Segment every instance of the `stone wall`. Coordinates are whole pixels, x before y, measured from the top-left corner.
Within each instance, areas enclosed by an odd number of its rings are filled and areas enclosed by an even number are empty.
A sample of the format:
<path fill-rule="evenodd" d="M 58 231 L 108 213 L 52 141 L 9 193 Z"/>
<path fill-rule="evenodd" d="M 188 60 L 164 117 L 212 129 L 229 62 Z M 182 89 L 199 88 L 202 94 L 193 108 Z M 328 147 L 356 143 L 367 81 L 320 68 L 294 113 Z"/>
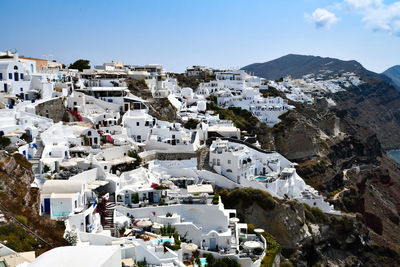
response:
<path fill-rule="evenodd" d="M 35 109 L 35 113 L 38 115 L 48 118 L 52 119 L 56 123 L 60 121 L 73 121 L 73 119 L 67 108 L 65 107 L 64 103 L 64 99 L 60 97 L 60 98 L 51 99 L 45 102 L 36 105 Z"/>
<path fill-rule="evenodd" d="M 155 158 L 159 160 L 186 160 L 194 158 L 197 158 L 197 154 L 195 153 L 175 153 L 161 152 L 157 152 Z"/>

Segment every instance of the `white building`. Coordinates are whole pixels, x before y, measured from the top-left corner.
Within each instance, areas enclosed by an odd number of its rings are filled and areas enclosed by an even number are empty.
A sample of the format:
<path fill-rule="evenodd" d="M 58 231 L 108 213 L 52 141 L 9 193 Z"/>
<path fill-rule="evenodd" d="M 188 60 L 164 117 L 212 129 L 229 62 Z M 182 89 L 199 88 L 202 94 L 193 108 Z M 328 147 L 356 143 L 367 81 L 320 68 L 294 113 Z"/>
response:
<path fill-rule="evenodd" d="M 121 250 L 119 244 L 114 246 L 74 246 L 58 247 L 50 250 L 37 257 L 36 260 L 29 264 L 28 267 L 42 267 L 47 266 L 70 267 L 84 266 L 89 267 L 120 267 L 122 263 L 121 262 Z"/>
<path fill-rule="evenodd" d="M 41 201 L 41 216 L 48 216 L 52 219 L 58 219 L 63 217 L 67 217 L 75 213 L 78 213 L 84 211 L 90 203 L 88 198 L 92 194 L 87 190 L 85 182 L 74 180 L 47 180 L 44 184 L 41 193 L 40 197 Z"/>
<path fill-rule="evenodd" d="M 274 152 L 266 152 L 258 148 L 245 145 L 240 142 L 234 142 L 217 139 L 210 147 L 209 165 L 218 173 L 228 178 L 236 183 L 246 187 L 253 187 L 257 189 L 265 190 L 275 197 L 282 198 L 288 197 L 299 200 L 301 202 L 306 203 L 313 207 L 317 207 L 326 213 L 339 214 L 332 205 L 325 201 L 323 197 L 313 188 L 305 183 L 303 179 L 298 175 L 292 163 L 278 153 Z"/>

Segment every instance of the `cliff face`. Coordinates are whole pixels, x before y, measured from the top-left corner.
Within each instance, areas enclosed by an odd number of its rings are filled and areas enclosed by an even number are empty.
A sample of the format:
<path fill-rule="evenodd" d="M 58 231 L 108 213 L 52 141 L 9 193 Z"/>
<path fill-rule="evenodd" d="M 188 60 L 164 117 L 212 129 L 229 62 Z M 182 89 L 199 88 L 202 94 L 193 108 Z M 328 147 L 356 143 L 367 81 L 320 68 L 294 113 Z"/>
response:
<path fill-rule="evenodd" d="M 396 266 L 400 258 L 398 254 L 392 250 L 387 248 L 375 245 L 370 242 L 370 232 L 359 219 L 345 216 L 327 216 L 305 206 L 296 201 L 290 200 L 275 200 L 275 204 L 273 209 L 267 209 L 254 202 L 244 204 L 242 200 L 237 201 L 235 205 L 228 205 L 233 202 L 228 201 L 227 207 L 237 209 L 238 216 L 246 219 L 247 222 L 264 229 L 272 235 L 280 244 L 282 248 L 282 255 L 290 259 L 295 266 L 381 266 L 383 265 Z"/>
<path fill-rule="evenodd" d="M 39 195 L 37 189 L 30 186 L 33 181 L 33 174 L 30 163 L 24 159 L 22 155 L 16 153 L 12 156 L 8 155 L 5 151 L 0 151 L 0 174 L 1 192 L 2 196 L 7 197 L 9 202 L 17 199 L 20 200 L 23 207 L 31 208 L 34 211 L 38 213 L 39 209 L 40 202 Z"/>
<path fill-rule="evenodd" d="M 40 202 L 40 191 L 36 188 L 32 188 L 31 184 L 34 180 L 34 176 L 31 168 L 31 164 L 21 155 L 17 153 L 11 155 L 3 150 L 0 150 L 0 211 L 5 215 L 8 222 L 8 226 L 11 230 L 15 225 L 15 218 L 22 216 L 26 218 L 25 225 L 31 230 L 48 243 L 42 243 L 33 236 L 32 237 L 42 245 L 34 248 L 40 253 L 53 247 L 67 245 L 63 237 L 65 227 L 64 225 L 43 217 L 39 216 Z M 25 246 L 22 239 L 19 243 L 19 251 L 24 251 L 23 247 L 31 247 Z M 31 235 L 30 231 L 26 231 L 24 236 Z M 23 228 L 21 230 L 27 230 Z"/>
<path fill-rule="evenodd" d="M 358 127 L 362 127 L 368 131 L 376 134 L 379 141 L 385 149 L 400 147 L 400 108 L 399 104 L 400 98 L 400 91 L 392 85 L 382 80 L 374 78 L 369 78 L 363 77 L 364 83 L 357 87 L 348 88 L 346 92 L 340 92 L 332 96 L 337 103 L 336 112 L 341 121 L 345 121 L 354 133 L 354 135 L 361 135 L 363 134 Z"/>

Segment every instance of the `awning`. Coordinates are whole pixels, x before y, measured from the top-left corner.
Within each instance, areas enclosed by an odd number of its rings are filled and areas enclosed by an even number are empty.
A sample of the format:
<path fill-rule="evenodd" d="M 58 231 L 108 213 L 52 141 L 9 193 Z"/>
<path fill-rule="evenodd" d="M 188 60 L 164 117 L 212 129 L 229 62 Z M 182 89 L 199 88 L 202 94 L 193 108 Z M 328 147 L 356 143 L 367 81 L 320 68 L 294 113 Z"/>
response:
<path fill-rule="evenodd" d="M 97 189 L 97 188 L 108 184 L 110 182 L 108 181 L 97 180 L 95 181 L 94 181 L 88 184 L 87 187 L 88 189 L 92 190 Z"/>
<path fill-rule="evenodd" d="M 259 242 L 255 241 L 247 241 L 243 244 L 244 248 L 249 249 L 251 250 L 262 246 L 261 245 Z"/>
<path fill-rule="evenodd" d="M 144 228 L 152 226 L 152 222 L 149 220 L 142 220 L 140 221 L 135 225 L 140 228 Z"/>
<path fill-rule="evenodd" d="M 71 168 L 77 166 L 77 162 L 73 161 L 64 161 L 60 163 L 60 167 L 63 168 Z"/>
<path fill-rule="evenodd" d="M 127 156 L 125 156 L 123 157 L 111 160 L 110 162 L 113 166 L 122 164 L 131 163 L 135 161 L 137 159 Z"/>
<path fill-rule="evenodd" d="M 255 233 L 260 234 L 265 232 L 264 229 L 258 228 L 254 230 Z"/>
<path fill-rule="evenodd" d="M 191 185 L 187 186 L 187 193 L 190 194 L 209 193 L 213 193 L 214 191 L 212 185 L 208 184 L 205 184 L 201 185 Z"/>
<path fill-rule="evenodd" d="M 121 263 L 123 263 L 124 266 L 134 266 L 135 264 L 132 258 L 126 258 L 128 259 L 123 259 L 122 258 Z"/>
<path fill-rule="evenodd" d="M 229 219 L 230 223 L 236 223 L 240 221 L 240 219 L 235 217 Z"/>
<path fill-rule="evenodd" d="M 193 243 L 191 243 L 187 244 L 184 248 L 184 250 L 192 252 L 197 250 L 198 248 L 198 246 L 197 245 Z"/>

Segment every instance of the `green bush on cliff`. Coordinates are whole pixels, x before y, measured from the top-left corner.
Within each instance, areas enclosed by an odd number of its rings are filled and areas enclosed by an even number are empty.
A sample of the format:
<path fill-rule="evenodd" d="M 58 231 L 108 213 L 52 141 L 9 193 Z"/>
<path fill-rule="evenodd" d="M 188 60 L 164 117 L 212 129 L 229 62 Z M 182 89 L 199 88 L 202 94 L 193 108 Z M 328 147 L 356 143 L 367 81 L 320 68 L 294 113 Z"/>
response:
<path fill-rule="evenodd" d="M 271 267 L 274 261 L 276 256 L 280 253 L 281 248 L 279 244 L 270 234 L 265 232 L 265 233 L 262 234 L 266 240 L 267 246 L 265 255 L 261 263 L 261 267 Z"/>
<path fill-rule="evenodd" d="M 259 124 L 259 120 L 255 117 L 254 117 L 250 111 L 242 109 L 239 107 L 230 107 L 227 109 L 219 108 L 216 103 L 215 104 L 212 100 L 211 102 L 207 104 L 207 110 L 212 110 L 217 114 L 219 114 L 221 120 L 231 120 L 234 124 L 237 127 L 250 133 L 254 132 L 255 131 L 255 127 Z"/>
<path fill-rule="evenodd" d="M 303 203 L 304 210 L 305 214 L 307 220 L 311 221 L 313 223 L 329 223 L 330 221 L 329 217 L 321 210 L 319 208 L 315 207 L 311 207 L 307 204 Z"/>
<path fill-rule="evenodd" d="M 7 246 L 12 249 L 18 252 L 27 251 L 31 251 L 37 248 L 38 244 L 34 237 L 26 233 L 24 229 L 20 226 L 15 224 L 10 224 L 6 225 L 0 226 L 0 241 L 2 242 L 7 241 Z"/>
<path fill-rule="evenodd" d="M 254 202 L 263 209 L 267 211 L 275 208 L 275 202 L 271 195 L 267 192 L 256 189 L 250 188 L 243 188 L 241 189 L 237 189 L 230 191 L 225 189 L 221 191 L 220 195 L 224 204 L 225 205 L 230 208 L 234 208 L 237 204 L 241 203 L 242 207 L 245 208 L 250 207 Z"/>

